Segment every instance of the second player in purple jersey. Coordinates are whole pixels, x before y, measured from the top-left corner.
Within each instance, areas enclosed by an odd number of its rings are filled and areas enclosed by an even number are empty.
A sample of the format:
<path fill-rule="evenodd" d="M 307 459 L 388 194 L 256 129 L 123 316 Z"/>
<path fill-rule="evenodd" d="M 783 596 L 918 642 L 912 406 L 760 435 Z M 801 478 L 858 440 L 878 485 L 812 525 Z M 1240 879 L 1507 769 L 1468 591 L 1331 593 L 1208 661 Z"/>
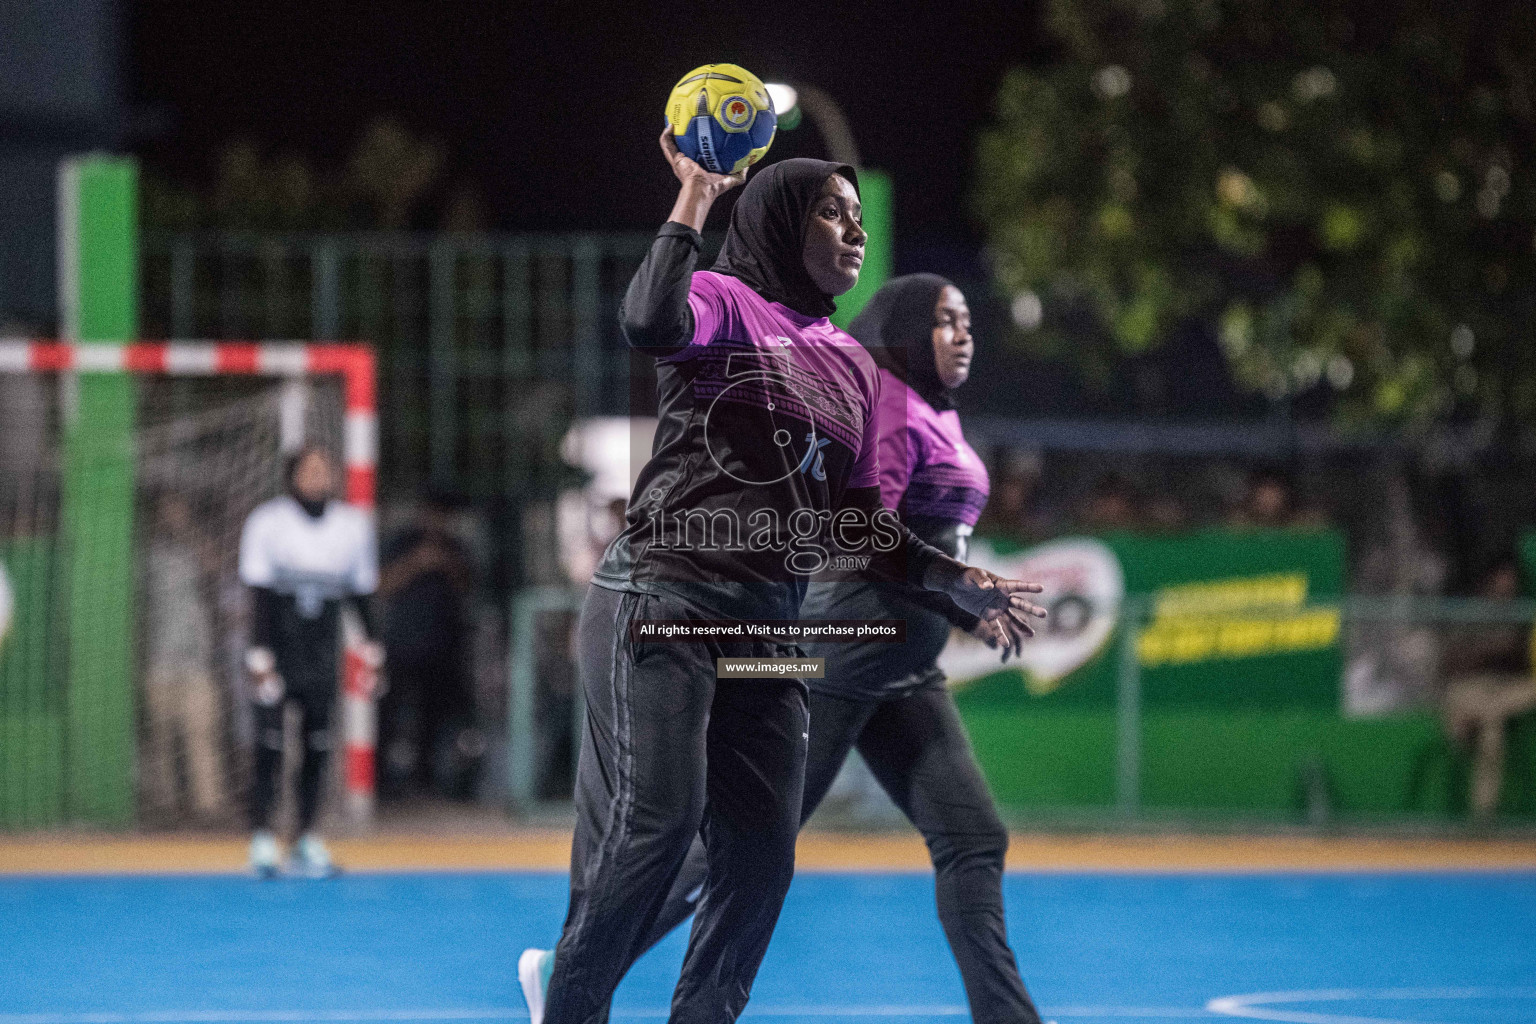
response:
<path fill-rule="evenodd" d="M 990 482 L 985 465 L 965 438 L 955 409 L 937 410 L 890 370 L 882 369 L 881 421 L 901 424 L 901 429 L 881 434 L 879 446 L 881 463 L 880 484 L 882 500 L 888 508 L 897 509 L 910 524 L 915 520 L 928 530 L 959 525 L 958 537 L 965 538 L 976 524 L 990 494 Z M 961 544 L 957 557 L 963 557 L 965 545 Z"/>
<path fill-rule="evenodd" d="M 878 439 L 881 499 L 919 538 L 956 559 L 965 560 L 969 536 L 986 504 L 990 485 L 985 465 L 965 439 L 947 387 L 939 374 L 932 337 L 935 304 L 952 285 L 938 276 L 918 274 L 895 279 L 882 288 L 849 327 L 872 354 L 882 378 Z M 808 681 L 811 690 L 849 697 L 879 699 L 943 680 L 935 663 L 954 626 L 973 629 L 977 620 L 940 596 L 872 580 L 813 583 L 802 607 L 802 617 L 825 619 L 903 619 L 906 624 L 906 643 L 809 644 L 806 653 L 827 659 L 825 677 Z M 955 357 L 969 373 L 969 354 Z"/>
<path fill-rule="evenodd" d="M 801 612 L 804 617 L 905 619 L 907 643 L 821 644 L 807 651 L 826 658 L 825 678 L 811 680 L 811 719 L 802 820 L 814 811 L 852 750 L 857 748 L 880 783 L 925 839 L 934 865 L 938 913 L 965 986 L 973 1020 L 982 1024 L 1037 1024 L 1041 1020 L 1022 980 L 1007 939 L 1000 883 L 1008 840 L 937 661 L 954 625 L 975 630 L 975 617 L 919 591 L 870 581 L 813 585 Z M 898 511 L 917 537 L 964 561 L 969 535 L 986 504 L 990 485 L 984 465 L 964 437 L 950 395 L 968 379 L 974 348 L 965 296 L 946 278 L 916 273 L 887 282 L 849 327 L 881 366 L 882 394 L 879 434 L 882 502 Z"/>
<path fill-rule="evenodd" d="M 915 535 L 954 558 L 965 560 L 970 535 L 985 506 L 990 486 L 985 465 L 963 436 L 957 411 L 936 409 L 898 375 L 883 367 L 880 449 L 882 503 L 897 512 Z M 812 582 L 801 610 L 803 619 L 901 619 L 906 622 L 905 643 L 806 644 L 807 655 L 827 658 L 824 678 L 807 680 L 812 691 L 867 698 L 890 696 L 943 678 L 935 663 L 954 626 L 969 630 L 975 626 L 975 618 L 939 596 L 877 580 Z"/>

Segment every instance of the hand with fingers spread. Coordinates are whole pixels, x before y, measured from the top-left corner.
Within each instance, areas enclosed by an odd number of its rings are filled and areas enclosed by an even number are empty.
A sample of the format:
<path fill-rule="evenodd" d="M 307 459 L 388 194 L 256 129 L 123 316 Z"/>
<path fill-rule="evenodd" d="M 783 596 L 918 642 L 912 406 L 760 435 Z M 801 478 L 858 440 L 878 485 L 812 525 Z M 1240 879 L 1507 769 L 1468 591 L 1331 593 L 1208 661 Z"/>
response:
<path fill-rule="evenodd" d="M 721 194 L 743 184 L 746 179 L 746 168 L 728 175 L 711 172 L 679 150 L 671 128 L 667 127 L 662 132 L 659 140 L 664 155 L 682 186 L 669 218 L 670 221 L 685 224 L 697 231 L 702 231 L 710 207 Z"/>
<path fill-rule="evenodd" d="M 1026 595 L 1041 593 L 1043 588 L 1040 584 L 1006 579 L 976 567 L 967 567 L 943 588 L 957 605 L 995 627 L 994 636 L 997 643 L 1005 648 L 1005 660 L 1008 655 L 1017 656 L 1021 653 L 1023 641 L 1035 634 L 1030 618 L 1045 618 L 1046 610 L 1030 601 Z"/>

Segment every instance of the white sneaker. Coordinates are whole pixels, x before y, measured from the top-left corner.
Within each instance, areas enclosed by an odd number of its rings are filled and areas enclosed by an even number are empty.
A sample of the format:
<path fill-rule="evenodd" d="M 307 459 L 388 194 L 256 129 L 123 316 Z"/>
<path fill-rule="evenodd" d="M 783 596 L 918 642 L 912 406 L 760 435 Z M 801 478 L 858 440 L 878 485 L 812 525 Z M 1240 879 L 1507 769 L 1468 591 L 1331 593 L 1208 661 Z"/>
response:
<path fill-rule="evenodd" d="M 280 856 L 275 836 L 269 830 L 259 830 L 252 837 L 249 849 L 249 862 L 251 870 L 258 878 L 267 879 L 274 878 L 278 871 Z"/>
<path fill-rule="evenodd" d="M 288 866 L 290 873 L 313 879 L 322 879 L 334 876 L 338 871 L 323 841 L 314 833 L 307 833 L 301 836 L 290 857 Z"/>
<path fill-rule="evenodd" d="M 555 961 L 554 951 L 530 948 L 523 951 L 518 962 L 518 976 L 530 1015 L 530 1024 L 542 1024 L 545 1007 L 545 997 Z"/>

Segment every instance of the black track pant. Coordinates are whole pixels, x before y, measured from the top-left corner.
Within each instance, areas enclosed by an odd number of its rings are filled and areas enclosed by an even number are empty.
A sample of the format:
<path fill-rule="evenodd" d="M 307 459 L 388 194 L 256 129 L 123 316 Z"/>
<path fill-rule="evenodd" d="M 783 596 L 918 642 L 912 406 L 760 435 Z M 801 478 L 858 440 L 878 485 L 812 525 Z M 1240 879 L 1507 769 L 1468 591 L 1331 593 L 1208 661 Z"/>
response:
<path fill-rule="evenodd" d="M 311 829 L 318 813 L 332 742 L 330 719 L 336 695 L 334 687 L 318 686 L 290 691 L 283 700 L 274 705 L 254 705 L 256 737 L 254 756 L 255 760 L 251 806 L 252 828 L 269 829 L 282 769 L 284 719 L 284 707 L 291 702 L 300 709 L 303 741 L 303 760 L 299 778 L 298 821 L 300 834 Z"/>
<path fill-rule="evenodd" d="M 695 838 L 702 839 L 697 915 L 671 1009 L 672 1022 L 728 1024 L 742 1012 L 790 883 L 801 804 L 807 728 L 806 693 L 799 680 L 716 680 L 716 657 L 783 657 L 793 650 L 766 643 L 634 643 L 629 629 L 632 620 L 705 618 L 678 601 L 589 588 L 578 628 L 578 668 L 588 707 L 576 786 L 577 821 L 572 852 L 570 905 L 546 999 L 545 1024 L 589 1024 L 606 1020 L 611 995 L 641 951 Z"/>
<path fill-rule="evenodd" d="M 1008 835 L 1000 821 L 951 696 L 941 682 L 886 700 L 849 700 L 813 692 L 810 698 L 811 721 L 802 820 L 808 819 L 822 800 L 852 748 L 857 747 L 881 785 L 923 835 L 935 866 L 938 914 L 961 973 L 974 1021 L 984 1024 L 1039 1024 L 1040 1018 L 1024 986 L 1006 935 L 1001 885 Z M 693 849 L 643 947 L 648 949 L 694 912 L 690 898 L 707 873 L 702 847 Z"/>

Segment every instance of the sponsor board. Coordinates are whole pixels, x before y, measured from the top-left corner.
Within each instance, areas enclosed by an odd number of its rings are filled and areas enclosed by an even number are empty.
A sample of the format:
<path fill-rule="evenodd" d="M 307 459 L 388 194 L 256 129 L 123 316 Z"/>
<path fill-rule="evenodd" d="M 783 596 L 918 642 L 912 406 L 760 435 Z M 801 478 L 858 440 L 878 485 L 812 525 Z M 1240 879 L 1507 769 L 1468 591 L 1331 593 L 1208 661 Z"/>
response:
<path fill-rule="evenodd" d="M 1105 654 L 1120 643 L 1128 609 L 1136 610 L 1135 654 L 1147 702 L 1161 705 L 1337 706 L 1341 675 L 1341 616 L 1335 601 L 1343 589 L 1343 537 L 1330 531 L 1212 531 L 1176 536 L 1119 535 L 1066 538 L 1015 551 L 981 537 L 972 544 L 972 563 L 1006 576 L 1043 584 L 1041 599 L 1051 614 L 1016 664 L 1000 670 L 997 653 L 967 635 L 954 637 L 939 664 L 967 700 L 1113 703 L 1120 656 Z"/>
<path fill-rule="evenodd" d="M 1090 538 L 1065 538 L 1009 555 L 1001 554 L 987 541 L 978 541 L 971 547 L 971 563 L 1005 577 L 1041 583 L 1045 589 L 1037 600 L 1050 614 L 1026 646 L 1019 660 L 1028 692 L 1039 695 L 1051 692 L 1102 650 L 1112 636 L 1125 592 L 1124 575 L 1117 555 L 1101 541 Z M 949 643 L 938 664 L 951 680 L 962 682 L 994 673 L 998 664 L 997 652 L 968 635 L 960 634 Z"/>

